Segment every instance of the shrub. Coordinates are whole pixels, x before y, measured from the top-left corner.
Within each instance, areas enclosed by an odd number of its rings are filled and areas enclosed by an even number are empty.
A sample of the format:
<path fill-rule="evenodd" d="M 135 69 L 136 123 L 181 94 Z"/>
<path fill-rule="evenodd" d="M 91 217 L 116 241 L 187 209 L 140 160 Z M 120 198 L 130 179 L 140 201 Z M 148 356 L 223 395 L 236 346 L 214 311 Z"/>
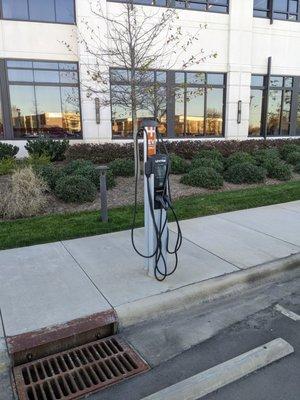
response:
<path fill-rule="evenodd" d="M 212 168 L 217 171 L 217 172 L 222 173 L 224 168 L 222 161 L 220 161 L 216 159 L 202 158 L 197 157 L 192 160 L 191 167 L 192 169 L 204 167 Z"/>
<path fill-rule="evenodd" d="M 43 165 L 36 168 L 36 173 L 47 183 L 48 187 L 52 190 L 54 190 L 57 182 L 63 175 L 62 171 L 61 169 L 50 164 L 51 165 Z"/>
<path fill-rule="evenodd" d="M 264 167 L 267 171 L 267 173 L 268 177 L 284 181 L 290 180 L 292 176 L 292 168 L 287 164 L 283 162 L 279 159 L 280 160 L 276 159 L 272 160 L 269 160 L 264 162 Z"/>
<path fill-rule="evenodd" d="M 106 177 L 107 189 L 110 189 L 116 186 L 116 183 L 114 175 L 112 171 L 108 170 L 106 174 Z"/>
<path fill-rule="evenodd" d="M 2 204 L 1 215 L 6 218 L 16 218 L 33 216 L 41 212 L 44 208 L 47 202 L 45 194 L 47 187 L 43 180 L 36 176 L 32 168 L 30 166 L 22 169 L 15 171 L 12 177 L 11 185 L 10 189 L 5 197 L 4 201 L 0 203 Z"/>
<path fill-rule="evenodd" d="M 113 161 L 109 164 L 109 168 L 115 176 L 121 176 L 125 177 L 130 176 L 134 176 L 135 170 L 135 165 L 133 159 L 124 159 L 118 158 Z"/>
<path fill-rule="evenodd" d="M 237 152 L 231 155 L 230 155 L 226 161 L 226 167 L 227 169 L 234 165 L 244 163 L 248 163 L 255 164 L 255 160 L 253 156 L 251 154 L 244 152 Z"/>
<path fill-rule="evenodd" d="M 300 174 L 300 162 L 299 162 L 295 165 L 294 170 L 295 172 Z"/>
<path fill-rule="evenodd" d="M 279 149 L 274 148 L 272 149 L 261 149 L 254 152 L 253 155 L 258 165 L 264 166 L 265 163 L 269 163 L 271 160 L 275 160 L 279 161 L 280 159 L 280 154 L 278 150 Z"/>
<path fill-rule="evenodd" d="M 209 189 L 220 189 L 223 185 L 223 179 L 222 175 L 217 172 L 212 168 L 204 167 L 200 167 L 202 168 L 193 169 L 187 174 L 181 178 L 181 183 L 192 186 L 201 187 Z"/>
<path fill-rule="evenodd" d="M 261 167 L 248 162 L 236 164 L 231 165 L 225 173 L 224 176 L 227 181 L 237 184 L 248 183 L 256 183 L 263 182 L 266 177 L 266 170 Z"/>
<path fill-rule="evenodd" d="M 223 161 L 223 157 L 219 150 L 215 149 L 208 149 L 210 150 L 205 149 L 204 150 L 200 150 L 196 155 L 195 158 L 208 159 L 217 160 L 221 162 Z"/>
<path fill-rule="evenodd" d="M 72 175 L 70 176 L 64 176 L 59 179 L 56 184 L 55 188 L 55 192 L 56 196 L 66 202 L 80 203 L 89 202 L 93 201 L 96 197 L 97 191 L 96 186 L 87 178 L 83 176 L 77 175 Z"/>
<path fill-rule="evenodd" d="M 299 161 L 300 163 L 300 151 L 295 151 L 290 153 L 289 153 L 286 158 L 286 160 L 289 164 L 296 165 Z"/>
<path fill-rule="evenodd" d="M 19 150 L 19 148 L 10 144 L 0 142 L 0 160 L 6 158 L 14 158 L 18 152 Z"/>
<path fill-rule="evenodd" d="M 74 160 L 67 164 L 62 170 L 62 174 L 67 175 L 77 175 L 82 176 L 88 179 L 97 187 L 99 187 L 99 171 L 97 170 L 92 162 L 85 160 Z"/>
<path fill-rule="evenodd" d="M 176 155 L 177 154 L 170 154 L 170 159 L 171 167 L 170 172 L 173 174 L 183 174 L 187 172 L 189 168 L 189 164 L 186 160 L 181 157 Z"/>
<path fill-rule="evenodd" d="M 61 161 L 65 159 L 65 153 L 69 146 L 69 140 L 54 140 L 50 138 L 44 138 L 43 137 L 36 139 L 27 141 L 27 143 L 24 148 L 28 151 L 29 155 L 41 157 L 42 156 L 48 156 L 51 161 Z"/>
<path fill-rule="evenodd" d="M 0 175 L 6 175 L 12 173 L 16 166 L 16 161 L 14 158 L 10 157 L 8 158 L 6 158 L 0 159 Z"/>
<path fill-rule="evenodd" d="M 281 157 L 286 161 L 290 153 L 297 152 L 299 152 L 300 150 L 300 143 L 296 144 L 297 143 L 285 143 L 280 150 Z"/>
<path fill-rule="evenodd" d="M 173 153 L 187 160 L 191 160 L 202 150 L 210 150 L 214 149 L 219 151 L 225 158 L 238 151 L 252 153 L 259 149 L 275 148 L 280 149 L 286 144 L 296 144 L 300 145 L 300 139 L 288 139 L 256 140 L 250 139 L 248 140 L 208 140 L 204 141 L 186 140 L 177 140 L 166 142 L 166 146 L 170 154 Z M 118 158 L 133 158 L 133 144 L 131 143 L 121 144 L 117 142 L 112 143 L 98 144 L 81 143 L 70 146 L 66 153 L 67 160 L 84 159 L 89 160 L 97 164 L 107 164 Z M 143 148 L 141 144 L 139 148 Z"/>

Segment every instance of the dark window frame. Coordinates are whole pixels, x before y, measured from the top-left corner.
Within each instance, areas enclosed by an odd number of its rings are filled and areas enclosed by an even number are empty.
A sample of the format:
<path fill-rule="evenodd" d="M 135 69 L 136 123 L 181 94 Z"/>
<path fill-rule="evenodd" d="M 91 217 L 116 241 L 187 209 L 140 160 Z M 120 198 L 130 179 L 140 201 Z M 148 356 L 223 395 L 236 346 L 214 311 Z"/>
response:
<path fill-rule="evenodd" d="M 107 0 L 108 2 L 117 3 L 124 3 L 131 2 L 135 5 L 147 6 L 151 7 L 172 8 L 183 10 L 188 10 L 202 12 L 208 12 L 222 14 L 226 15 L 230 13 L 230 0 L 227 0 L 227 4 L 221 4 L 221 2 L 217 3 L 213 2 L 210 0 L 181 0 L 183 1 L 177 0 L 165 0 L 166 5 L 160 4 L 151 4 L 153 1 L 149 0 L 149 4 L 147 4 L 141 0 Z M 206 6 L 206 10 L 200 10 L 195 8 L 191 8 L 186 5 L 191 4 L 189 3 L 202 4 Z M 219 11 L 215 11 L 208 9 L 213 6 L 220 6 L 226 8 L 226 12 Z M 176 7 L 176 3 L 185 3 L 185 7 Z M 160 0 L 153 0 L 158 1 Z"/>
<path fill-rule="evenodd" d="M 192 87 L 205 89 L 205 95 L 204 99 L 205 103 L 204 108 L 204 131 L 203 135 L 196 135 L 192 137 L 194 139 L 198 139 L 209 138 L 213 139 L 225 137 L 226 113 L 227 111 L 226 105 L 227 91 L 227 73 L 214 71 L 200 71 L 193 70 L 189 71 L 179 70 L 167 70 L 159 69 L 161 70 L 149 69 L 151 71 L 166 72 L 166 82 L 161 84 L 166 88 L 166 106 L 167 114 L 166 116 L 167 134 L 166 138 L 179 140 L 184 139 L 188 139 L 192 136 L 187 134 L 186 129 L 186 113 L 187 109 L 186 94 L 187 88 Z M 222 126 L 222 131 L 221 135 L 205 135 L 205 128 L 207 113 L 207 109 L 206 105 L 207 101 L 207 89 L 211 87 L 212 88 L 223 89 Z M 184 90 L 184 121 L 185 133 L 177 137 L 174 128 L 175 104 L 175 89 L 182 87 Z M 205 74 L 205 84 L 190 83 L 186 83 L 187 75 L 189 73 L 201 73 Z M 223 84 L 207 84 L 207 74 L 214 75 L 223 75 Z M 174 82 L 176 73 L 184 73 L 184 83 L 182 84 Z M 113 111 L 112 96 L 110 95 L 111 121 L 113 121 Z M 110 81 L 110 94 L 111 94 L 111 88 L 113 84 L 121 84 L 126 85 L 125 81 L 122 83 L 115 81 Z M 124 140 L 124 138 L 115 137 L 111 130 L 112 140 Z M 126 70 L 126 68 L 111 68 L 110 71 L 114 69 L 122 70 Z M 132 134 L 130 137 L 125 139 L 132 140 Z"/>
<path fill-rule="evenodd" d="M 68 137 L 68 140 L 82 140 L 83 138 L 82 110 L 81 103 L 80 76 L 79 63 L 75 61 L 61 60 L 28 59 L 10 58 L 0 59 L 0 72 L 2 79 L 0 79 L 0 93 L 2 101 L 3 116 L 4 134 L 3 140 L 10 140 L 14 141 L 27 140 L 34 140 L 34 138 L 18 138 L 14 137 L 14 133 L 11 112 L 11 103 L 9 85 L 33 86 L 50 87 L 74 87 L 78 89 L 78 101 L 80 117 L 81 132 L 75 137 Z M 33 80 L 32 82 L 18 81 L 10 81 L 8 77 L 8 69 L 27 70 L 29 68 L 15 67 L 7 67 L 7 62 L 10 61 L 41 62 L 59 64 L 72 64 L 76 65 L 76 70 L 58 69 L 49 69 L 45 68 L 41 69 L 32 67 L 31 70 L 54 71 L 76 71 L 78 75 L 78 79 L 77 83 L 65 83 L 57 82 L 59 83 L 47 82 L 36 82 Z M 3 101 L 4 98 L 8 101 Z M 5 108 L 3 105 L 4 102 Z"/>
<path fill-rule="evenodd" d="M 3 16 L 3 0 L 0 0 L 0 20 L 22 22 L 42 23 L 51 24 L 69 25 L 74 26 L 72 25 L 77 25 L 76 4 L 75 1 L 77 0 L 72 0 L 73 6 L 74 17 L 74 21 L 72 22 L 51 21 L 37 20 L 28 18 L 28 19 L 7 18 Z M 55 20 L 57 19 L 56 15 L 57 11 L 56 0 L 53 1 L 55 1 L 54 5 L 55 15 Z M 28 15 L 29 13 L 29 5 L 28 0 L 26 0 L 27 1 Z"/>
<path fill-rule="evenodd" d="M 274 8 L 274 0 L 268 0 L 268 4 L 266 8 L 263 8 L 253 7 L 253 16 L 256 18 L 264 18 L 270 19 L 270 23 L 272 24 L 274 20 L 293 22 L 300 22 L 300 0 L 296 0 L 298 1 L 298 9 L 296 13 L 294 12 L 290 12 L 289 9 L 289 2 L 294 0 L 288 0 L 286 12 L 280 11 L 276 11 Z M 255 15 L 255 12 L 264 12 L 268 15 L 265 16 Z M 276 14 L 281 14 L 286 16 L 286 18 L 280 18 L 276 17 Z M 290 19 L 289 16 L 291 15 L 295 15 L 297 19 Z"/>
<path fill-rule="evenodd" d="M 296 132 L 296 125 L 297 123 L 296 118 L 298 102 L 298 95 L 300 95 L 300 76 L 289 75 L 273 74 L 270 76 L 270 80 L 275 77 L 283 78 L 283 86 L 272 86 L 272 83 L 268 84 L 268 75 L 255 73 L 250 76 L 260 76 L 264 78 L 264 82 L 262 86 L 252 85 L 252 83 L 250 87 L 251 91 L 254 90 L 262 90 L 263 93 L 262 100 L 261 131 L 259 136 L 250 135 L 248 128 L 248 137 L 259 137 L 274 138 L 291 137 L 295 137 L 300 136 Z M 280 112 L 279 131 L 280 133 L 277 135 L 269 135 L 266 128 L 266 134 L 263 130 L 264 122 L 266 117 L 266 125 L 268 118 L 268 111 L 266 108 L 269 102 L 268 99 L 268 94 L 275 90 L 281 91 L 282 95 Z M 291 92 L 291 101 L 289 115 L 289 135 L 281 135 L 282 127 L 282 120 L 284 100 L 284 94 L 289 91 Z M 285 78 L 292 78 L 293 82 L 292 86 L 285 86 Z M 250 126 L 250 120 L 249 122 L 249 128 Z"/>

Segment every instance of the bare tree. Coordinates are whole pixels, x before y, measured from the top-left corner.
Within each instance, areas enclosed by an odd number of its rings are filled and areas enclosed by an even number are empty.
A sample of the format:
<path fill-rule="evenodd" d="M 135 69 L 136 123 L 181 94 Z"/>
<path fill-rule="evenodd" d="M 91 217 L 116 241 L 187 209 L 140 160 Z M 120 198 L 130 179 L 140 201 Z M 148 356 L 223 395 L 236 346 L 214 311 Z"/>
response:
<path fill-rule="evenodd" d="M 101 0 L 90 0 L 90 9 L 93 22 L 89 19 L 83 18 L 81 22 L 84 28 L 79 35 L 79 45 L 82 46 L 90 61 L 85 63 L 87 79 L 81 82 L 88 97 L 99 97 L 101 105 L 107 106 L 112 102 L 122 108 L 131 110 L 133 134 L 135 138 L 138 128 L 137 113 L 139 109 L 148 110 L 155 115 L 154 111 L 165 101 L 166 93 L 162 91 L 160 85 L 149 78 L 150 70 L 157 69 L 169 70 L 175 67 L 182 70 L 198 65 L 210 58 L 214 58 L 218 55 L 214 52 L 207 54 L 203 48 L 198 48 L 197 52 L 193 54 L 193 43 L 200 41 L 200 32 L 208 26 L 200 24 L 195 28 L 189 30 L 181 27 L 176 9 L 168 7 L 164 8 L 135 6 L 131 0 L 118 4 L 118 10 L 111 14 L 104 12 L 101 5 Z M 110 80 L 120 83 L 110 92 Z M 64 44 L 71 50 L 70 44 Z"/>

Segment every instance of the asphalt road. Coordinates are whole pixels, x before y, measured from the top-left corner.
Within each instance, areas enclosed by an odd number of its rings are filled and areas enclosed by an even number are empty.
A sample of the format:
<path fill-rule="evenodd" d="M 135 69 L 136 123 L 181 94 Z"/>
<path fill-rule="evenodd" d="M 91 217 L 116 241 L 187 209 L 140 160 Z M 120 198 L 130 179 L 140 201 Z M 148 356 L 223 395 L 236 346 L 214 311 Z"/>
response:
<path fill-rule="evenodd" d="M 90 399 L 96 400 L 139 400 L 146 396 L 241 354 L 281 336 L 294 347 L 295 353 L 259 371 L 202 398 L 206 400 L 300 400 L 300 321 L 295 322 L 274 309 L 274 304 L 278 303 L 300 315 L 300 285 L 291 282 L 291 289 L 289 294 L 275 302 L 270 306 L 222 330 L 218 334 L 171 359 L 156 366 L 147 373 L 128 380 L 91 396 Z M 162 343 L 166 343 L 166 331 L 162 328 Z M 252 301 L 257 300 L 258 293 L 254 292 Z M 231 301 L 236 303 L 240 300 L 236 298 Z M 232 310 L 236 304 L 232 302 Z"/>

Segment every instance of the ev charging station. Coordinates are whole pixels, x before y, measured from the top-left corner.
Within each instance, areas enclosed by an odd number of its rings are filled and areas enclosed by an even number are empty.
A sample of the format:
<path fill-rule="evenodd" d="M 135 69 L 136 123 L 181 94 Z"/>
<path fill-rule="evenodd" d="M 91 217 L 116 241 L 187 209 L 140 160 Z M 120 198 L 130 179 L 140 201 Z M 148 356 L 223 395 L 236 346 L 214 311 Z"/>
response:
<path fill-rule="evenodd" d="M 139 132 L 143 138 L 143 155 L 144 161 L 143 165 L 144 189 L 144 219 L 145 239 L 144 254 L 137 249 L 134 242 L 134 231 L 137 203 L 137 186 L 139 170 L 136 172 L 135 199 L 135 208 L 131 238 L 133 247 L 138 254 L 145 259 L 145 268 L 149 276 L 161 281 L 175 272 L 178 264 L 178 252 L 182 243 L 182 236 L 181 231 L 177 217 L 172 205 L 171 198 L 169 178 L 170 170 L 170 159 L 165 145 L 163 140 L 158 133 L 157 122 L 153 120 L 143 120 L 142 127 Z M 172 212 L 175 221 L 177 225 L 177 238 L 173 250 L 170 250 L 169 242 L 170 236 L 168 226 L 168 209 Z M 136 159 L 136 165 L 140 164 L 138 159 Z M 139 157 L 139 153 L 135 157 Z"/>

